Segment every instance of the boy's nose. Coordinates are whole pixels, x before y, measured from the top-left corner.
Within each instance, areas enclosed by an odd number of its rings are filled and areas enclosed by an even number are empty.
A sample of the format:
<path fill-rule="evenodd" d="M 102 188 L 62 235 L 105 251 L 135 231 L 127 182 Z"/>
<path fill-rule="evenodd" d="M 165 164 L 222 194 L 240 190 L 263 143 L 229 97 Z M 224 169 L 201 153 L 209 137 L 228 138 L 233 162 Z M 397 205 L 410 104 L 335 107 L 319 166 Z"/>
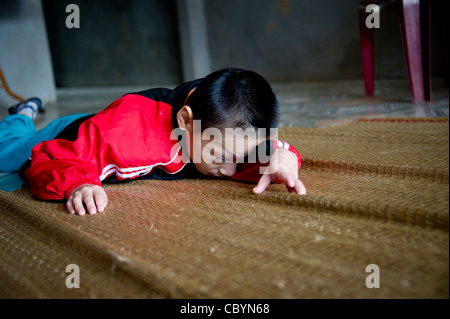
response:
<path fill-rule="evenodd" d="M 219 168 L 219 173 L 224 176 L 230 177 L 234 175 L 236 173 L 237 165 L 233 163 L 234 164 L 226 164 Z"/>

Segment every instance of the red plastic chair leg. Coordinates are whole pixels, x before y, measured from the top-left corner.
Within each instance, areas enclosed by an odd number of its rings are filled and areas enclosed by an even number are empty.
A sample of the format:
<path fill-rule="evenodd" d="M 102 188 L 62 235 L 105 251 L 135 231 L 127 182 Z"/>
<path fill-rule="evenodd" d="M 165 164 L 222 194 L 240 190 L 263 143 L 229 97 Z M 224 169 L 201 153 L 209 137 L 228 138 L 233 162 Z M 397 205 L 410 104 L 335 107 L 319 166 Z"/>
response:
<path fill-rule="evenodd" d="M 432 84 L 431 83 L 431 1 L 427 0 L 421 0 L 421 24 L 422 46 L 422 58 L 424 77 L 424 83 L 425 101 L 431 101 Z"/>
<path fill-rule="evenodd" d="M 374 96 L 374 30 L 367 28 L 366 24 L 366 20 L 367 14 L 364 8 L 360 6 L 359 13 L 359 22 L 360 36 L 361 54 L 363 71 L 365 87 L 365 91 L 368 96 Z"/>
<path fill-rule="evenodd" d="M 429 1 L 424 1 L 428 4 L 422 4 L 422 8 L 427 7 L 426 13 L 421 15 L 421 1 L 413 0 L 402 0 L 402 4 L 400 16 L 400 23 L 404 50 L 412 99 L 417 102 L 429 101 L 431 97 L 430 78 L 430 65 L 429 25 L 430 21 L 429 14 Z M 422 36 L 422 30 L 421 25 L 427 26 L 428 32 L 423 32 L 426 36 Z M 422 40 L 425 39 L 426 44 L 424 50 L 422 50 Z"/>

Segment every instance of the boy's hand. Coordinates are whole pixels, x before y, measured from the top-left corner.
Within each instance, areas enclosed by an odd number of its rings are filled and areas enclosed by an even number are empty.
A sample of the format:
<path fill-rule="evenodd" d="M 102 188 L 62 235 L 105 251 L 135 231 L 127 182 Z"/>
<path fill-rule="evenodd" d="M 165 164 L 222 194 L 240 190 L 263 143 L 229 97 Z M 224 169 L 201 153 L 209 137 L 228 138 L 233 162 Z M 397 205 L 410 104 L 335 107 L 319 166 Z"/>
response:
<path fill-rule="evenodd" d="M 66 206 L 70 214 L 74 215 L 76 213 L 81 216 L 86 214 L 85 205 L 88 213 L 92 215 L 98 212 L 103 212 L 106 207 L 108 203 L 107 196 L 105 190 L 101 187 L 96 185 L 86 184 L 77 188 L 72 191 L 68 200 Z"/>
<path fill-rule="evenodd" d="M 298 178 L 298 160 L 295 154 L 285 149 L 275 149 L 270 159 L 270 163 L 265 172 L 254 189 L 253 190 L 254 194 L 259 194 L 265 191 L 268 186 L 279 178 L 285 183 L 287 189 L 290 193 L 294 193 L 302 195 L 306 195 L 306 189 L 302 182 Z"/>

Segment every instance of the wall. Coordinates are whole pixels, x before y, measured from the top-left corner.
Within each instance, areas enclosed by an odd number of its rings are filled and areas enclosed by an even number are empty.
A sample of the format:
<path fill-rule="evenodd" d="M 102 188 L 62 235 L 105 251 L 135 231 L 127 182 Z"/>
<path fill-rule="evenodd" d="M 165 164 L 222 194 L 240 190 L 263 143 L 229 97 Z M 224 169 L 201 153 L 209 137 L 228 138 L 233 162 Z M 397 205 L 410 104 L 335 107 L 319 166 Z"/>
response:
<path fill-rule="evenodd" d="M 261 73 L 273 82 L 305 81 L 351 79 L 362 79 L 358 24 L 358 0 L 204 0 L 204 10 L 210 61 L 212 70 L 228 66 L 233 66 L 252 69 Z M 59 87 L 129 85 L 161 85 L 170 83 L 177 84 L 183 80 L 183 74 L 179 34 L 187 27 L 183 24 L 178 25 L 176 0 L 43 0 L 46 16 L 56 82 Z M 376 46 L 375 56 L 376 74 L 377 79 L 392 78 L 406 78 L 406 72 L 397 17 L 393 12 L 381 15 L 381 29 L 376 30 L 375 42 Z M 432 57 L 432 74 L 441 78 L 444 74 L 444 64 L 437 12 L 433 12 Z M 81 13 L 81 28 L 69 30 L 63 25 L 66 17 L 65 6 L 70 3 L 78 3 Z M 194 3 L 202 0 L 188 0 Z"/>
<path fill-rule="evenodd" d="M 85 86 L 120 86 L 153 85 L 169 83 L 176 83 L 181 81 L 181 67 L 179 41 L 177 32 L 176 9 L 174 0 L 70 0 L 43 0 L 49 36 L 57 86 L 62 87 Z M 65 27 L 65 19 L 70 14 L 65 12 L 67 5 L 72 3 L 77 4 L 80 12 L 80 29 L 69 29 Z"/>
<path fill-rule="evenodd" d="M 231 65 L 244 67 L 256 70 L 264 74 L 270 79 L 278 82 L 319 80 L 358 79 L 362 78 L 358 21 L 358 0 L 226 0 L 205 0 L 212 65 L 213 69 Z M 406 70 L 403 55 L 400 30 L 396 13 L 387 12 L 381 15 L 381 28 L 375 31 L 375 61 L 377 78 L 399 78 L 406 77 Z M 438 20 L 433 11 L 433 74 L 443 77 L 443 62 Z"/>
<path fill-rule="evenodd" d="M 56 93 L 51 58 L 49 53 L 47 37 L 42 9 L 40 0 L 0 0 L 0 67 L 1 67 L 11 90 L 16 94 L 26 99 L 35 96 L 39 96 L 44 102 L 52 102 L 56 100 Z M 8 95 L 4 89 L 0 89 L 0 106 L 7 107 L 18 102 L 18 101 Z"/>

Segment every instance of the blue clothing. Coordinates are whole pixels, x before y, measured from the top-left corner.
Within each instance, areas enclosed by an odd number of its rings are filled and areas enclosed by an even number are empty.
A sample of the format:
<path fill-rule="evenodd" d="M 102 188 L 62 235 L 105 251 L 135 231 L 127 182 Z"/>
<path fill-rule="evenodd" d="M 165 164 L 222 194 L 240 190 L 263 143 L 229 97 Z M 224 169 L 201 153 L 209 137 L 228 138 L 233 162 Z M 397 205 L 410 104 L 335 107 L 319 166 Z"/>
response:
<path fill-rule="evenodd" d="M 51 122 L 43 129 L 36 131 L 34 123 L 29 117 L 21 114 L 13 114 L 3 119 L 0 123 L 0 172 L 17 172 L 26 161 L 30 158 L 33 147 L 44 141 L 54 139 L 63 129 L 74 121 L 90 114 L 75 114 L 59 118 Z"/>

